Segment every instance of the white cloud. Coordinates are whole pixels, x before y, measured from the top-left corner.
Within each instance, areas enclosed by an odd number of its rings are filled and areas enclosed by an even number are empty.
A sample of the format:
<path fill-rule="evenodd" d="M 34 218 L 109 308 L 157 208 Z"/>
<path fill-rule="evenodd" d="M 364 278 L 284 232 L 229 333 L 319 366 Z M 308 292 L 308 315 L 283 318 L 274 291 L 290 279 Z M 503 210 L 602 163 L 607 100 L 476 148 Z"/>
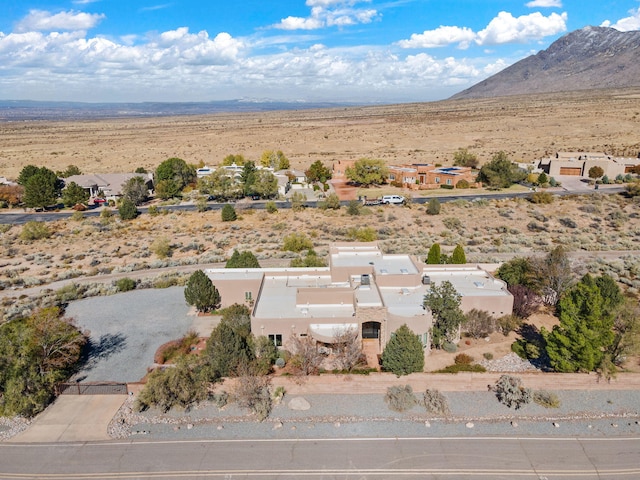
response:
<path fill-rule="evenodd" d="M 548 8 L 553 7 L 558 8 L 562 8 L 562 0 L 534 0 L 527 3 L 526 6 L 530 8 Z"/>
<path fill-rule="evenodd" d="M 640 8 L 636 9 L 629 10 L 630 16 L 623 18 L 612 24 L 609 20 L 603 22 L 601 26 L 611 27 L 623 32 L 631 31 L 640 30 Z"/>
<path fill-rule="evenodd" d="M 380 15 L 376 9 L 354 8 L 356 4 L 364 2 L 361 0 L 307 0 L 306 5 L 312 8 L 309 17 L 300 17 L 290 16 L 283 19 L 278 23 L 271 27 L 286 30 L 311 30 L 334 26 L 342 27 L 353 25 L 370 23 Z M 363 0 L 366 2 L 371 0 Z"/>
<path fill-rule="evenodd" d="M 476 35 L 471 29 L 466 27 L 446 26 L 441 26 L 434 30 L 425 31 L 421 34 L 412 34 L 410 39 L 397 42 L 397 45 L 403 48 L 432 48 L 441 47 L 456 43 L 463 49 L 468 47 L 469 43 L 475 39 Z"/>
<path fill-rule="evenodd" d="M 491 45 L 524 42 L 532 40 L 537 40 L 547 36 L 554 35 L 566 31 L 567 13 L 558 14 L 553 13 L 546 17 L 537 12 L 515 18 L 511 13 L 502 11 L 487 26 L 484 30 L 478 32 L 476 42 L 480 45 Z"/>
<path fill-rule="evenodd" d="M 42 10 L 30 10 L 28 15 L 19 22 L 16 26 L 16 31 L 21 32 L 33 31 L 80 30 L 86 30 L 92 28 L 105 18 L 105 14 L 91 14 L 83 12 L 69 11 L 53 14 L 50 12 Z"/>
<path fill-rule="evenodd" d="M 102 0 L 73 0 L 73 4 L 81 5 L 85 5 L 98 2 Z"/>

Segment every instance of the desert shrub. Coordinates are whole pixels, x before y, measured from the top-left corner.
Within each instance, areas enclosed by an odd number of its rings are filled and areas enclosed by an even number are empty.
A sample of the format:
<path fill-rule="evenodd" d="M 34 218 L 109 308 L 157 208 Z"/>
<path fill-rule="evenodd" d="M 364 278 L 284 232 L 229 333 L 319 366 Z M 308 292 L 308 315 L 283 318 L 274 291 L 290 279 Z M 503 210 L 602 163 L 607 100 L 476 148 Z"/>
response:
<path fill-rule="evenodd" d="M 136 281 L 130 278 L 126 277 L 121 279 L 120 279 L 115 282 L 115 285 L 119 292 L 125 292 L 130 291 L 136 288 Z"/>
<path fill-rule="evenodd" d="M 462 227 L 462 223 L 459 218 L 453 217 L 448 217 L 444 219 L 443 218 L 443 222 L 444 226 L 450 230 L 454 230 L 459 229 Z"/>
<path fill-rule="evenodd" d="M 530 200 L 532 203 L 539 204 L 549 204 L 553 203 L 554 199 L 553 195 L 549 192 L 536 192 L 531 195 Z"/>
<path fill-rule="evenodd" d="M 454 359 L 454 363 L 457 365 L 470 365 L 472 364 L 474 359 L 470 355 L 463 353 L 459 353 Z"/>
<path fill-rule="evenodd" d="M 223 222 L 234 221 L 237 219 L 237 215 L 235 209 L 232 205 L 228 204 L 225 204 L 222 209 L 221 212 L 221 218 Z"/>
<path fill-rule="evenodd" d="M 438 373 L 453 374 L 463 372 L 474 372 L 481 373 L 486 372 L 486 368 L 481 365 L 477 364 L 469 364 L 471 365 L 463 364 L 454 364 L 446 367 L 442 369 L 437 370 L 433 373 Z"/>
<path fill-rule="evenodd" d="M 485 352 L 484 354 L 483 352 L 483 357 L 487 360 L 491 360 L 495 357 L 494 356 L 491 352 Z"/>
<path fill-rule="evenodd" d="M 362 210 L 362 205 L 359 201 L 355 200 L 351 200 L 348 204 L 347 209 L 347 213 L 352 216 L 357 216 L 361 214 Z"/>
<path fill-rule="evenodd" d="M 550 392 L 545 390 L 538 390 L 533 392 L 533 401 L 537 404 L 542 406 L 546 408 L 559 408 L 561 403 L 559 397 L 554 392 Z"/>
<path fill-rule="evenodd" d="M 521 378 L 509 375 L 502 375 L 496 383 L 493 389 L 499 401 L 508 407 L 518 409 L 523 405 L 530 403 L 532 399 L 532 392 L 530 388 L 526 388 L 522 385 Z"/>
<path fill-rule="evenodd" d="M 78 222 L 82 221 L 85 217 L 84 213 L 81 211 L 74 211 L 74 213 L 70 217 L 72 221 Z"/>
<path fill-rule="evenodd" d="M 228 392 L 224 391 L 221 391 L 221 392 L 213 394 L 211 399 L 214 404 L 219 408 L 223 408 L 224 407 L 228 404 L 229 400 L 229 396 Z"/>
<path fill-rule="evenodd" d="M 264 376 L 241 375 L 238 379 L 234 393 L 234 398 L 240 407 L 246 408 L 256 415 L 261 422 L 268 417 L 272 408 L 272 400 L 269 388 L 269 378 Z"/>
<path fill-rule="evenodd" d="M 468 181 L 463 179 L 456 184 L 455 188 L 460 189 L 468 189 L 470 185 Z"/>
<path fill-rule="evenodd" d="M 573 229 L 578 227 L 577 223 L 573 220 L 567 217 L 563 217 L 558 219 L 559 223 L 564 226 L 568 228 L 572 228 Z"/>
<path fill-rule="evenodd" d="M 433 389 L 427 389 L 423 395 L 423 404 L 427 412 L 434 414 L 443 415 L 448 415 L 450 411 L 447 399 L 439 390 Z"/>
<path fill-rule="evenodd" d="M 135 405 L 136 411 L 143 411 L 154 406 L 165 412 L 174 407 L 188 408 L 195 403 L 206 399 L 208 395 L 207 384 L 204 377 L 196 366 L 182 360 L 175 367 L 152 371 L 144 388 L 138 396 Z"/>
<path fill-rule="evenodd" d="M 308 250 L 313 249 L 313 244 L 311 240 L 303 233 L 293 233 L 284 237 L 282 251 L 290 251 L 298 253 L 304 250 Z"/>
<path fill-rule="evenodd" d="M 271 214 L 275 213 L 279 210 L 278 209 L 275 202 L 273 201 L 268 201 L 267 203 L 266 201 L 265 207 L 266 211 Z"/>
<path fill-rule="evenodd" d="M 391 410 L 398 412 L 403 412 L 408 410 L 417 404 L 417 400 L 410 385 L 397 385 L 395 386 L 388 387 L 384 399 Z"/>
<path fill-rule="evenodd" d="M 44 222 L 28 221 L 23 227 L 20 237 L 22 240 L 29 241 L 39 240 L 42 239 L 51 237 L 51 232 L 48 226 Z"/>
<path fill-rule="evenodd" d="M 156 205 L 150 205 L 148 209 L 148 214 L 154 217 L 160 214 L 160 210 L 158 206 Z"/>
<path fill-rule="evenodd" d="M 442 349 L 448 353 L 454 353 L 457 351 L 457 347 L 454 343 L 448 342 L 444 342 L 442 345 Z"/>
<path fill-rule="evenodd" d="M 377 240 L 377 233 L 375 229 L 371 227 L 365 227 L 357 228 L 353 227 L 349 228 L 347 234 L 349 238 L 356 240 L 360 242 L 369 242 Z"/>
<path fill-rule="evenodd" d="M 12 224 L 0 224 L 0 234 L 3 234 L 8 232 L 13 226 Z"/>
<path fill-rule="evenodd" d="M 340 208 L 340 200 L 337 194 L 333 193 L 332 193 L 328 195 L 323 203 L 323 206 L 328 209 L 331 209 L 336 210 Z"/>
<path fill-rule="evenodd" d="M 163 259 L 171 256 L 172 249 L 168 237 L 157 237 L 150 246 L 150 250 L 159 258 Z"/>
<path fill-rule="evenodd" d="M 515 315 L 505 315 L 497 319 L 500 330 L 504 336 L 508 336 L 510 332 L 514 331 L 521 327 L 523 320 Z"/>
<path fill-rule="evenodd" d="M 495 331 L 496 327 L 496 319 L 486 311 L 471 309 L 466 315 L 466 321 L 464 324 L 465 331 L 473 338 L 482 338 L 486 337 Z"/>
<path fill-rule="evenodd" d="M 441 205 L 438 199 L 436 198 L 432 198 L 428 203 L 426 210 L 427 214 L 432 215 L 437 215 L 439 214 L 441 209 Z"/>

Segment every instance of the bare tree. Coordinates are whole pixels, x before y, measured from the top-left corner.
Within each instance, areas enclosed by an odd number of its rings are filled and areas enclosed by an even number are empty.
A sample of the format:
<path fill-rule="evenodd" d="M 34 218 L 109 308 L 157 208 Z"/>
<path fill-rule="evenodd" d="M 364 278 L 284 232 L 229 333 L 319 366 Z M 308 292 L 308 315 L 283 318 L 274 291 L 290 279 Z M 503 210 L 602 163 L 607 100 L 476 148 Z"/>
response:
<path fill-rule="evenodd" d="M 338 369 L 343 370 L 350 371 L 358 365 L 363 363 L 363 358 L 362 345 L 359 337 L 357 328 L 351 327 L 338 327 L 333 331 L 335 362 Z"/>
<path fill-rule="evenodd" d="M 473 309 L 466 314 L 465 331 L 473 338 L 482 338 L 486 337 L 495 331 L 497 327 L 497 320 L 488 312 L 483 310 Z"/>
<path fill-rule="evenodd" d="M 552 250 L 543 258 L 538 260 L 534 260 L 534 269 L 538 277 L 540 290 L 544 303 L 551 306 L 556 306 L 565 291 L 569 289 L 574 283 L 574 276 L 571 269 L 570 260 L 565 249 L 561 245 Z"/>
<path fill-rule="evenodd" d="M 316 340 L 308 334 L 303 336 L 293 335 L 289 341 L 290 349 L 294 355 L 291 362 L 297 369 L 301 375 L 309 375 L 316 374 L 325 357 L 323 353 L 318 350 Z"/>

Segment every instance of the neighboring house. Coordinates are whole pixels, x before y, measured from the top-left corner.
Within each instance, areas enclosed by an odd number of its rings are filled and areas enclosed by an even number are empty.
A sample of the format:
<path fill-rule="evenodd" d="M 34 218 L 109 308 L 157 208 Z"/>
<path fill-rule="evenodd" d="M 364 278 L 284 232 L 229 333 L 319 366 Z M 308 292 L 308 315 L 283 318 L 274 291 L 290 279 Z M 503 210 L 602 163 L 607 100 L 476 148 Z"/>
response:
<path fill-rule="evenodd" d="M 251 307 L 251 329 L 254 334 L 268 336 L 278 346 L 286 345 L 290 337 L 310 335 L 319 343 L 329 347 L 336 333 L 345 328 L 356 328 L 362 340 L 374 345 L 380 354 L 396 329 L 405 324 L 418 335 L 427 350 L 430 344 L 429 332 L 432 326 L 432 314 L 422 306 L 424 297 L 432 285 L 449 280 L 462 297 L 461 308 L 466 312 L 474 308 L 485 310 L 497 317 L 512 313 L 513 298 L 502 281 L 495 278 L 476 265 L 425 265 L 412 256 L 403 254 L 383 254 L 375 243 L 335 243 L 330 246 L 329 267 L 319 268 L 211 269 L 205 271 L 221 294 L 223 308 L 236 303 L 245 304 Z"/>
<path fill-rule="evenodd" d="M 559 152 L 553 157 L 549 157 L 541 159 L 536 166 L 550 176 L 566 175 L 587 177 L 590 169 L 595 166 L 601 167 L 606 175 L 611 178 L 630 173 L 632 168 L 640 164 L 640 155 L 637 159 L 632 157 L 628 158 L 610 156 L 603 153 L 593 152 Z"/>
<path fill-rule="evenodd" d="M 454 187 L 462 180 L 466 181 L 470 186 L 481 186 L 476 181 L 477 174 L 469 167 L 451 166 L 437 166 L 430 164 L 409 164 L 411 165 L 390 166 L 388 181 L 389 183 L 400 187 L 414 189 L 430 189 L 439 188 L 443 185 Z"/>
<path fill-rule="evenodd" d="M 105 199 L 115 200 L 121 197 L 124 184 L 132 178 L 138 176 L 144 179 L 149 189 L 153 189 L 153 174 L 149 173 L 144 174 L 140 173 L 118 173 L 114 174 L 86 174 L 70 176 L 64 179 L 65 185 L 74 182 L 88 191 L 91 198 L 103 195 Z"/>
<path fill-rule="evenodd" d="M 401 164 L 403 165 L 388 166 L 389 172 L 387 183 L 403 188 L 407 188 L 415 190 L 424 189 L 437 189 L 444 185 L 455 187 L 461 180 L 465 180 L 471 186 L 481 186 L 481 184 L 476 182 L 477 175 L 470 167 L 448 166 L 438 166 L 431 164 Z M 337 179 L 346 179 L 346 169 L 354 166 L 356 160 L 338 160 L 332 164 L 332 178 Z"/>

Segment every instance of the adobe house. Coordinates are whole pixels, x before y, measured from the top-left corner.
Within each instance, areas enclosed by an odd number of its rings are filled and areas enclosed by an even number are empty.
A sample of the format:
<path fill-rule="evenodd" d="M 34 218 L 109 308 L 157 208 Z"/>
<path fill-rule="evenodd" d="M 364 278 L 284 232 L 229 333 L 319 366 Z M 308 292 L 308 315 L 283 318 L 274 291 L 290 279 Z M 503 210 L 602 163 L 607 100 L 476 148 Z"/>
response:
<path fill-rule="evenodd" d="M 251 308 L 251 329 L 254 334 L 267 336 L 278 346 L 285 346 L 291 337 L 310 335 L 320 344 L 331 346 L 334 336 L 340 329 L 355 328 L 364 341 L 381 353 L 394 331 L 404 324 L 419 336 L 428 353 L 430 342 L 429 333 L 433 321 L 431 312 L 423 307 L 423 300 L 431 285 L 449 280 L 462 297 L 461 308 L 465 312 L 474 308 L 485 310 L 497 317 L 512 313 L 513 298 L 502 281 L 495 278 L 476 265 L 427 265 L 406 254 L 383 254 L 376 242 L 364 243 L 345 243 L 331 244 L 328 267 L 314 268 L 212 269 L 205 271 L 221 294 L 223 308 L 235 303 L 246 304 Z"/>
<path fill-rule="evenodd" d="M 551 176 L 566 175 L 587 177 L 590 169 L 595 166 L 600 166 L 603 170 L 605 175 L 612 179 L 619 175 L 625 175 L 630 172 L 635 166 L 640 165 L 640 156 L 637 158 L 630 158 L 616 157 L 597 152 L 557 152 L 555 157 L 549 157 L 541 159 L 538 164 L 538 168 Z"/>
<path fill-rule="evenodd" d="M 464 180 L 471 186 L 482 186 L 475 181 L 477 176 L 470 167 L 450 166 L 442 166 L 438 167 L 431 164 L 411 164 L 411 165 L 389 166 L 389 183 L 401 187 L 413 189 L 432 189 L 441 188 L 441 186 L 446 185 L 454 188 L 460 181 Z"/>

